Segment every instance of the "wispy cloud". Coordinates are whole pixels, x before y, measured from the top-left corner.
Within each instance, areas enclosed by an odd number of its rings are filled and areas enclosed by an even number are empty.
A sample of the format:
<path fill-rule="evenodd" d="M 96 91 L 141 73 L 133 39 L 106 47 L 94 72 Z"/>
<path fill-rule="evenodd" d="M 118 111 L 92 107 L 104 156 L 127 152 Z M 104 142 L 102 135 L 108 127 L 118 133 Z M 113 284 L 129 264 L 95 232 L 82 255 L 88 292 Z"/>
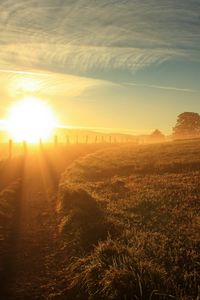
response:
<path fill-rule="evenodd" d="M 36 72 L 16 70 L 12 69 L 14 70 L 6 69 L 0 69 L 0 73 L 7 74 L 11 74 L 26 75 L 42 76 L 49 76 L 52 74 L 48 73 Z"/>
<path fill-rule="evenodd" d="M 168 86 L 152 85 L 148 84 L 132 83 L 131 83 L 127 82 L 129 83 L 124 83 L 124 85 L 133 86 L 141 87 L 145 88 L 149 88 L 165 90 L 170 91 L 184 92 L 191 93 L 199 93 L 199 91 L 185 88 L 174 87 Z"/>
<path fill-rule="evenodd" d="M 54 72 L 40 72 L 36 70 L 26 71 L 22 71 L 7 69 L 0 69 L 1 105 L 4 100 L 2 98 L 9 100 L 20 98 L 24 96 L 24 94 L 28 95 L 29 93 L 34 94 L 35 92 L 38 97 L 51 99 L 56 97 L 58 99 L 65 99 L 65 101 L 69 101 L 70 99 L 78 97 L 88 90 L 101 88 L 108 86 L 113 86 L 114 83 L 104 80 L 100 80 L 92 78 L 81 76 L 76 76 L 67 74 L 63 74 Z M 33 86 L 29 92 L 29 85 Z"/>
<path fill-rule="evenodd" d="M 84 74 L 90 70 L 103 69 L 126 69 L 136 71 L 153 64 L 159 64 L 166 60 L 179 59 L 200 61 L 200 43 L 199 34 L 200 20 L 199 16 L 200 4 L 199 0 L 179 0 L 175 1 L 169 0 L 150 0 L 146 1 L 134 0 L 105 0 L 97 1 L 85 0 L 67 1 L 55 0 L 31 0 L 27 1 L 21 0 L 6 0 L 1 4 L 0 17 L 0 28 L 1 32 L 0 43 L 1 48 L 0 61 L 0 66 L 5 69 L 12 69 L 14 65 L 23 68 L 32 68 L 65 73 Z"/>

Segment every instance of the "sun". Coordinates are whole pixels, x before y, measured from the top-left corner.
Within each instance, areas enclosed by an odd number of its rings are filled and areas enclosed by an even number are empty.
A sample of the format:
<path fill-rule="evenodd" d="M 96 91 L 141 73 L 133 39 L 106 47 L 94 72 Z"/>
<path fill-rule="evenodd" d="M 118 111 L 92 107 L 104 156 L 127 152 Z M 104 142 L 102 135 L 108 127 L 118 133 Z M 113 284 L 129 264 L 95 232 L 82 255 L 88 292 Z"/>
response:
<path fill-rule="evenodd" d="M 13 139 L 18 142 L 22 141 L 26 141 L 30 143 L 37 143 L 41 139 L 45 141 L 49 138 L 53 130 L 56 126 L 56 119 L 50 107 L 43 101 L 37 98 L 33 97 L 26 97 L 20 101 L 11 108 L 8 117 L 6 121 L 6 126 L 7 130 L 10 134 Z"/>

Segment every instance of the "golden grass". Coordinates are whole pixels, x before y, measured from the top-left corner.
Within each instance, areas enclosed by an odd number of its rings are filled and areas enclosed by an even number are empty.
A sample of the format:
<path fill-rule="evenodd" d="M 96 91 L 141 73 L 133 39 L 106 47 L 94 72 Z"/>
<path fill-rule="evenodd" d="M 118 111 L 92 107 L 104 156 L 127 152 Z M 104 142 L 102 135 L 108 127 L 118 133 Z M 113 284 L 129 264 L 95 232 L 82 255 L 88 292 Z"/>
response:
<path fill-rule="evenodd" d="M 68 190 L 72 189 L 76 200 L 76 209 L 80 210 L 82 214 L 73 215 L 73 223 L 79 222 L 84 213 L 84 223 L 92 227 L 101 210 L 101 218 L 100 227 L 104 228 L 104 236 L 101 235 L 101 230 L 95 230 L 91 236 L 79 235 L 79 239 L 83 242 L 70 244 L 68 236 L 63 237 L 64 242 L 73 248 L 72 261 L 66 268 L 63 287 L 66 296 L 70 299 L 186 299 L 198 299 L 200 282 L 199 271 L 199 251 L 200 173 L 200 144 L 197 140 L 193 142 L 181 142 L 144 146 L 135 146 L 125 145 L 115 148 L 102 150 L 77 161 L 67 169 L 61 180 L 58 201 L 60 205 L 59 215 L 69 220 L 72 212 L 62 207 L 63 196 L 68 206 L 71 202 Z M 66 227 L 65 234 L 70 235 L 71 227 Z M 92 199 L 92 209 L 85 204 Z M 84 239 L 87 239 L 87 246 L 84 250 Z M 113 226 L 102 227 L 107 222 Z M 80 225 L 80 229 L 84 230 L 84 226 Z"/>

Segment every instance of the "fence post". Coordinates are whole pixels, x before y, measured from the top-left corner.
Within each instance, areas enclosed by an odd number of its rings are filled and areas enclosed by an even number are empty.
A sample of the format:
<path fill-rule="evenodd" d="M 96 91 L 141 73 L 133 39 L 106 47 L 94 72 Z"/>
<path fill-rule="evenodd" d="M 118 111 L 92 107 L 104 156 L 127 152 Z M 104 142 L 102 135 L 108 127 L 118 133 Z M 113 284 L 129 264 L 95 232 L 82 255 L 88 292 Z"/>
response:
<path fill-rule="evenodd" d="M 70 142 L 68 134 L 66 137 L 66 143 L 69 144 Z"/>
<path fill-rule="evenodd" d="M 23 141 L 23 150 L 25 156 L 27 153 L 27 142 L 25 141 Z"/>
<path fill-rule="evenodd" d="M 41 151 L 43 147 L 43 145 L 42 138 L 39 139 L 39 145 Z"/>
<path fill-rule="evenodd" d="M 97 135 L 95 138 L 95 145 L 97 142 Z"/>
<path fill-rule="evenodd" d="M 79 142 L 78 136 L 76 136 L 76 144 L 80 143 Z"/>
<path fill-rule="evenodd" d="M 88 136 L 86 136 L 86 144 L 88 144 Z"/>
<path fill-rule="evenodd" d="M 58 136 L 56 134 L 54 137 L 54 146 L 57 147 L 58 143 Z"/>
<path fill-rule="evenodd" d="M 110 145 L 112 142 L 112 138 L 113 137 L 109 136 L 109 141 Z"/>
<path fill-rule="evenodd" d="M 13 158 L 12 157 L 12 150 L 13 146 L 13 142 L 10 138 L 9 143 L 9 159 Z"/>

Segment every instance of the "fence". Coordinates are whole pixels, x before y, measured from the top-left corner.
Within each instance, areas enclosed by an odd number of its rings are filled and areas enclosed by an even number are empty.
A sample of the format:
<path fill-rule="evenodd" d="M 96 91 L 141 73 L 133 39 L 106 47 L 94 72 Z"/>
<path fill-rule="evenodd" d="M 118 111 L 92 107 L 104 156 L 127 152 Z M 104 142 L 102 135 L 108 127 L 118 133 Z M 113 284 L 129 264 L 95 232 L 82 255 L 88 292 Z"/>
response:
<path fill-rule="evenodd" d="M 43 141 L 40 137 L 39 142 L 33 145 L 30 142 L 30 144 L 26 141 L 20 142 L 22 143 L 16 142 L 15 142 L 11 139 L 6 143 L 0 145 L 4 145 L 4 153 L 6 150 L 9 159 L 11 159 L 13 155 L 13 153 L 20 153 L 27 154 L 28 149 L 31 148 L 36 148 L 42 150 L 45 146 L 52 147 L 56 148 L 60 146 L 75 145 L 80 144 L 78 145 L 99 144 L 112 144 L 131 143 L 135 142 L 134 143 L 138 142 L 137 140 L 131 137 L 123 136 L 100 135 L 88 136 L 89 135 L 83 136 L 66 136 L 64 139 L 63 137 L 59 139 L 60 138 L 56 135 L 55 135 L 51 142 L 49 142 Z"/>

